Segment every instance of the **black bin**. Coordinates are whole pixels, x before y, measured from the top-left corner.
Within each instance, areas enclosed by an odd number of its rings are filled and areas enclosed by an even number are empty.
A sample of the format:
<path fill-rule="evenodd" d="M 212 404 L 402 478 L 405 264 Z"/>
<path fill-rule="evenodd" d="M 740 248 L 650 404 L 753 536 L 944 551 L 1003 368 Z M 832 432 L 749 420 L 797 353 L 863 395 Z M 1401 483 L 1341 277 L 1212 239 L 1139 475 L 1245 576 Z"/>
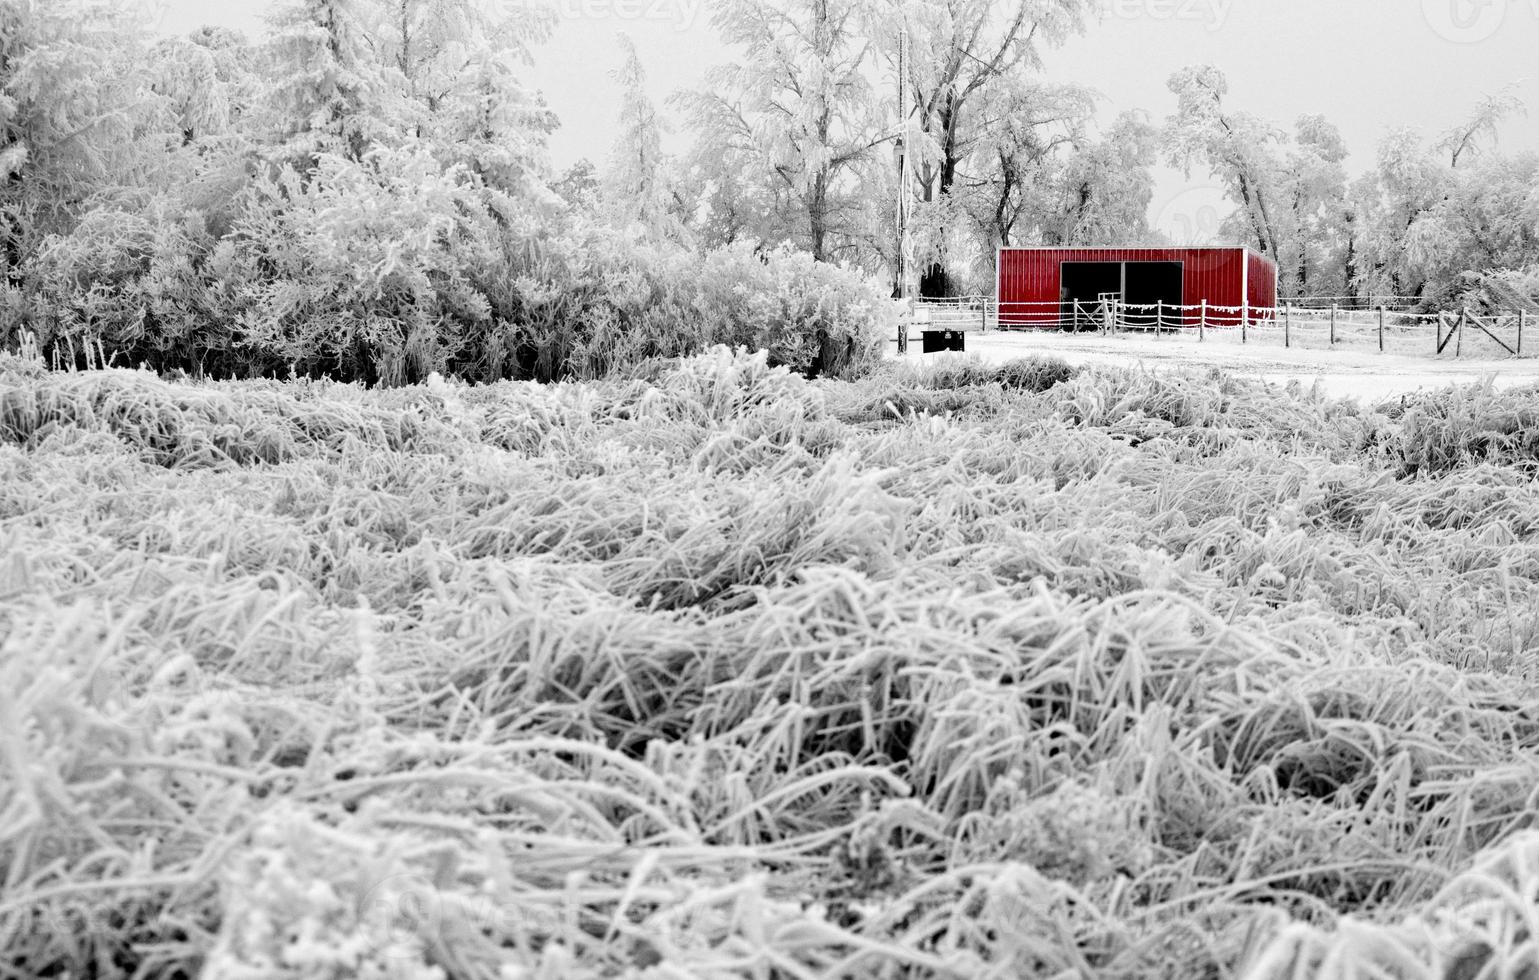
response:
<path fill-rule="evenodd" d="M 943 351 L 965 351 L 965 331 L 945 331 L 927 330 L 922 332 L 922 353 L 931 353 Z"/>

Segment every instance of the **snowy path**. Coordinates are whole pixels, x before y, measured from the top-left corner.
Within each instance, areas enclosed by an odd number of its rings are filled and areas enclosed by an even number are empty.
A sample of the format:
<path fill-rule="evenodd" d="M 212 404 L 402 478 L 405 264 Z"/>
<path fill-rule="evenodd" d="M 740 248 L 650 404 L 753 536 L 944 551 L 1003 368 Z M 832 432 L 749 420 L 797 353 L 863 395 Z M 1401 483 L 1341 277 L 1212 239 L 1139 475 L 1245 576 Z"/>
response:
<path fill-rule="evenodd" d="M 1058 356 L 1072 364 L 1140 365 L 1152 369 L 1214 366 L 1281 384 L 1296 380 L 1307 386 L 1317 383 L 1329 395 L 1373 401 L 1427 389 L 1478 382 L 1487 378 L 1502 387 L 1539 383 L 1539 358 L 1437 356 L 1431 353 L 1378 352 L 1375 346 L 1339 346 L 1333 349 L 1296 346 L 1284 349 L 1279 339 L 1266 337 L 1242 345 L 1235 334 L 1211 332 L 1201 343 L 1194 335 L 1172 336 L 1071 334 L 1044 332 L 970 333 L 967 338 L 967 355 L 993 363 L 1035 354 Z M 909 358 L 920 362 L 959 354 L 917 354 L 921 339 L 916 333 L 911 341 Z M 896 342 L 889 344 L 889 355 L 896 357 Z"/>

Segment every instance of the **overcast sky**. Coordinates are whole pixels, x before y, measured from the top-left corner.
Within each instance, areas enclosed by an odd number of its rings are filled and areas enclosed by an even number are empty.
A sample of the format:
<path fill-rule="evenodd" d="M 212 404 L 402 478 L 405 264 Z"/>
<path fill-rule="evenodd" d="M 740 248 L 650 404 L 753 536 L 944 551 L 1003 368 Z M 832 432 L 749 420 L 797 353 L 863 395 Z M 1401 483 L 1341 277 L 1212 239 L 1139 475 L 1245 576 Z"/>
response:
<path fill-rule="evenodd" d="M 1046 56 L 1050 80 L 1086 84 L 1104 93 L 1103 119 L 1125 109 L 1143 109 L 1160 122 L 1175 108 L 1165 80 L 1186 64 L 1212 63 L 1229 75 L 1232 105 L 1287 127 L 1301 114 L 1323 113 L 1340 128 L 1355 156 L 1348 164 L 1355 171 L 1371 165 L 1375 144 L 1391 127 L 1412 126 L 1431 136 L 1459 122 L 1481 96 L 1512 87 L 1533 109 L 1527 117 L 1510 121 L 1501 135 L 1505 150 L 1539 149 L 1539 0 L 1101 0 L 1102 17 L 1084 34 Z M 552 160 L 559 169 L 584 156 L 601 163 L 612 141 L 619 92 L 608 74 L 619 62 L 616 32 L 630 33 L 648 72 L 650 91 L 659 104 L 674 90 L 698 84 L 707 67 L 732 57 L 709 26 L 709 0 L 546 0 L 558 13 L 555 35 L 539 51 L 528 81 L 543 92 L 563 124 L 551 141 Z M 1178 238 L 1204 239 L 1225 207 L 1204 174 L 1162 170 L 1151 219 Z M 259 34 L 267 0 L 162 0 L 161 29 L 175 33 L 213 22 Z"/>

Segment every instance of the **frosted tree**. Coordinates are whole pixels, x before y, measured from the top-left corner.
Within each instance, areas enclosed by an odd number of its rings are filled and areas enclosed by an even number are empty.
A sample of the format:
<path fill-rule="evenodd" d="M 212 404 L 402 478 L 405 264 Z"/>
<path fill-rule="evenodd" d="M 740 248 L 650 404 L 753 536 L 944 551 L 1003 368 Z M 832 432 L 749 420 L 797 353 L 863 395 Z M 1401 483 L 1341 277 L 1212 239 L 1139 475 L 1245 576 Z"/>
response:
<path fill-rule="evenodd" d="M 1539 264 L 1539 155 L 1527 154 L 1511 157 L 1487 153 L 1476 162 L 1456 169 L 1443 197 L 1417 216 L 1405 235 L 1404 250 L 1407 269 L 1423 283 L 1423 299 L 1438 305 L 1453 305 L 1483 273 L 1505 269 L 1519 269 Z"/>
<path fill-rule="evenodd" d="M 230 106 L 224 87 L 218 79 L 214 55 L 209 49 L 182 39 L 168 39 L 156 45 L 154 51 L 154 90 L 166 99 L 184 145 L 227 130 L 230 119 Z"/>
<path fill-rule="evenodd" d="M 1321 115 L 1306 115 L 1297 120 L 1292 134 L 1226 105 L 1227 79 L 1212 67 L 1190 67 L 1174 75 L 1168 84 L 1178 98 L 1178 112 L 1166 123 L 1165 144 L 1172 161 L 1188 171 L 1201 164 L 1220 182 L 1236 209 L 1219 228 L 1228 241 L 1251 245 L 1278 262 L 1280 291 L 1294 295 L 1339 294 L 1348 287 L 1348 268 L 1355 259 L 1357 215 L 1349 201 L 1344 163 L 1348 152 L 1338 129 Z"/>
<path fill-rule="evenodd" d="M 1165 127 L 1166 148 L 1173 163 L 1190 175 L 1195 166 L 1204 165 L 1238 206 L 1246 243 L 1256 246 L 1263 254 L 1276 258 L 1281 254 L 1283 237 L 1282 168 L 1280 157 L 1284 136 L 1279 130 L 1249 115 L 1229 109 L 1224 102 L 1229 83 L 1222 72 L 1208 65 L 1184 68 L 1170 77 L 1168 86 L 1178 99 L 1178 110 Z"/>
<path fill-rule="evenodd" d="M 582 213 L 596 211 L 600 205 L 601 188 L 597 170 L 589 159 L 582 158 L 567 168 L 551 185 L 552 192 L 572 211 Z"/>
<path fill-rule="evenodd" d="M 680 184 L 698 188 L 699 206 L 691 210 L 691 240 L 705 250 L 749 241 L 766 247 L 787 242 L 806 243 L 805 205 L 798 197 L 798 188 L 784 179 L 779 172 L 763 166 L 763 159 L 755 149 L 717 146 L 702 140 L 697 142 L 687 157 Z M 838 230 L 843 239 L 860 236 L 863 230 L 853 221 L 840 221 Z M 869 190 L 863 176 L 864 166 L 856 166 L 849 170 L 862 190 Z"/>
<path fill-rule="evenodd" d="M 550 173 L 546 140 L 559 123 L 540 93 L 528 89 L 498 56 L 491 55 L 469 63 L 461 77 L 464 86 L 455 90 L 440 103 L 432 144 L 447 165 L 462 164 L 489 189 L 498 192 L 501 208 L 537 203 L 541 208 L 558 204 L 547 183 Z"/>
<path fill-rule="evenodd" d="M 742 50 L 742 61 L 712 70 L 705 88 L 678 96 L 701 145 L 738 168 L 736 177 L 723 174 L 723 182 L 738 178 L 757 190 L 773 183 L 770 193 L 792 238 L 820 260 L 830 259 L 847 240 L 860 215 L 852 194 L 860 160 L 879 142 L 873 99 L 866 71 L 871 54 L 857 0 L 725 0 L 713 10 L 712 21 L 728 43 Z"/>
<path fill-rule="evenodd" d="M 548 199 L 546 141 L 557 122 L 538 94 L 528 89 L 518 77 L 517 67 L 529 65 L 533 45 L 547 38 L 553 22 L 549 11 L 533 7 L 507 10 L 501 15 L 481 0 L 376 0 L 368 36 L 392 90 L 400 114 L 395 123 L 403 137 L 427 140 L 447 165 L 462 164 L 493 188 L 513 197 Z"/>
<path fill-rule="evenodd" d="M 985 108 L 996 85 L 1016 82 L 1041 70 L 1041 52 L 1081 29 L 1095 6 L 1090 0 L 1020 0 L 1012 5 L 983 0 L 902 0 L 895 4 L 874 6 L 872 36 L 881 39 L 892 65 L 899 37 L 906 32 L 909 40 L 904 82 L 912 95 L 919 138 L 910 140 L 915 161 L 919 220 L 936 226 L 931 237 L 936 246 L 950 238 L 946 228 L 964 210 L 948 200 L 962 178 L 964 162 L 975 154 L 978 141 L 991 133 Z M 921 260 L 925 264 L 920 283 L 921 295 L 945 295 L 952 291 L 943 257 L 932 248 Z"/>
<path fill-rule="evenodd" d="M 1481 144 L 1495 142 L 1501 123 L 1510 117 L 1526 112 L 1525 103 L 1509 90 L 1481 100 L 1469 118 L 1444 134 L 1434 148 L 1448 154 L 1450 167 L 1458 168 L 1462 160 L 1479 155 L 1487 148 Z"/>
<path fill-rule="evenodd" d="M 1352 267 L 1353 288 L 1370 296 L 1420 298 L 1427 282 L 1407 258 L 1404 240 L 1419 218 L 1443 199 L 1453 181 L 1453 168 L 1440 160 L 1414 131 L 1402 128 L 1392 131 L 1379 144 L 1375 168 L 1352 185 L 1351 198 L 1354 231 Z"/>
<path fill-rule="evenodd" d="M 262 46 L 249 40 L 241 33 L 225 27 L 205 26 L 193 31 L 180 41 L 206 51 L 212 60 L 213 72 L 212 84 L 219 89 L 218 95 L 227 116 L 227 131 L 250 135 L 245 132 L 261 105 L 268 82 L 263 61 L 264 52 Z"/>
<path fill-rule="evenodd" d="M 1158 131 L 1140 112 L 1123 112 L 1102 137 L 1072 147 L 1053 183 L 1050 206 L 1040 219 L 1042 241 L 1047 244 L 1145 243 L 1151 237 L 1148 215 L 1155 185 L 1151 165 L 1157 157 Z"/>
<path fill-rule="evenodd" d="M 652 231 L 663 231 L 671 222 L 667 173 L 662 151 L 663 127 L 654 105 L 646 92 L 646 75 L 633 42 L 628 35 L 621 33 L 617 36 L 623 55 L 622 66 L 610 75 L 621 88 L 621 104 L 616 134 L 602 184 L 607 211 L 617 220 L 624 224 L 637 223 Z"/>
<path fill-rule="evenodd" d="M 1063 228 L 1060 180 L 1071 157 L 1090 142 L 1089 128 L 1094 109 L 1094 94 L 1082 87 L 1046 85 L 1029 78 L 1012 76 L 998 80 L 979 103 L 979 134 L 970 141 L 972 153 L 959 169 L 951 191 L 928 211 L 938 214 L 949 201 L 962 221 L 941 222 L 937 225 L 964 224 L 975 231 L 976 240 L 968 243 L 968 251 L 982 261 L 970 262 L 963 256 L 943 256 L 950 276 L 976 265 L 991 280 L 997 247 L 1018 243 L 1067 240 Z M 933 258 L 941 255 L 934 242 L 925 242 L 921 253 Z M 944 234 L 943 226 L 926 229 Z M 1090 182 L 1100 178 L 1085 175 Z"/>
<path fill-rule="evenodd" d="M 1279 218 L 1279 259 L 1282 289 L 1292 295 L 1339 295 L 1347 287 L 1345 268 L 1347 258 L 1342 243 L 1348 240 L 1347 180 L 1344 164 L 1348 151 L 1339 130 L 1321 115 L 1306 115 L 1297 121 L 1294 137 L 1287 149 L 1281 181 L 1281 199 L 1286 212 Z"/>
<path fill-rule="evenodd" d="M 263 98 L 274 156 L 304 172 L 314 168 L 321 154 L 331 154 L 358 161 L 375 141 L 385 138 L 391 129 L 389 93 L 365 33 L 371 11 L 364 0 L 290 0 L 274 13 L 267 49 L 274 80 Z"/>
<path fill-rule="evenodd" d="M 1481 100 L 1464 122 L 1441 135 L 1429 148 L 1413 130 L 1396 130 L 1381 142 L 1376 169 L 1353 186 L 1353 205 L 1359 241 L 1354 257 L 1356 279 L 1365 290 L 1414 297 L 1430 305 L 1449 303 L 1467 284 L 1467 275 L 1484 270 L 1522 264 L 1535 235 L 1531 199 L 1532 185 L 1524 159 L 1506 160 L 1493 152 L 1500 123 L 1523 110 L 1522 103 L 1507 92 Z"/>
<path fill-rule="evenodd" d="M 977 231 L 977 240 L 968 244 L 978 259 L 970 264 L 951 256 L 947 269 L 954 276 L 972 273 L 968 288 L 991 289 L 999 246 L 1018 244 L 1071 245 L 1075 244 L 1138 243 L 1149 240 L 1148 211 L 1153 195 L 1152 163 L 1157 157 L 1158 130 L 1139 113 L 1122 113 L 1099 137 L 1092 129 L 1093 95 L 1074 86 L 1031 86 L 1022 93 L 1026 98 L 1001 104 L 1002 112 L 965 166 L 950 199 L 965 201 Z"/>
<path fill-rule="evenodd" d="M 1177 113 L 1166 123 L 1164 143 L 1171 160 L 1189 174 L 1195 166 L 1205 166 L 1237 208 L 1219 228 L 1228 241 L 1255 247 L 1278 262 L 1280 290 L 1286 294 L 1338 294 L 1348 287 L 1359 241 L 1358 212 L 1349 199 L 1344 162 L 1348 152 L 1338 129 L 1321 115 L 1306 115 L 1297 120 L 1292 134 L 1226 105 L 1227 79 L 1217 69 L 1199 65 L 1174 74 L 1168 84 L 1179 100 Z"/>

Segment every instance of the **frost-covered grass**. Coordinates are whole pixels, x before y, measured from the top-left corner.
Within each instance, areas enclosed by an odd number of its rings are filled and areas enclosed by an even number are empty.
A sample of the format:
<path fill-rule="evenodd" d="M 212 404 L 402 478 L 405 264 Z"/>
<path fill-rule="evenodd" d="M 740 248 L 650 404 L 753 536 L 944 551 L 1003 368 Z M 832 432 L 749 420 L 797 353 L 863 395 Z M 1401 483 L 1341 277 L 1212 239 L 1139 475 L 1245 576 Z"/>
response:
<path fill-rule="evenodd" d="M 1076 370 L 1047 361 L 887 369 L 861 382 L 810 382 L 720 350 L 599 383 L 369 390 L 326 383 L 172 384 L 132 371 L 50 375 L 12 358 L 0 368 L 0 974 L 250 977 L 1519 976 L 1535 968 L 1539 833 L 1531 829 L 1539 770 L 1539 487 L 1539 392 L 1476 388 L 1421 396 L 1377 410 L 1222 375 Z"/>

